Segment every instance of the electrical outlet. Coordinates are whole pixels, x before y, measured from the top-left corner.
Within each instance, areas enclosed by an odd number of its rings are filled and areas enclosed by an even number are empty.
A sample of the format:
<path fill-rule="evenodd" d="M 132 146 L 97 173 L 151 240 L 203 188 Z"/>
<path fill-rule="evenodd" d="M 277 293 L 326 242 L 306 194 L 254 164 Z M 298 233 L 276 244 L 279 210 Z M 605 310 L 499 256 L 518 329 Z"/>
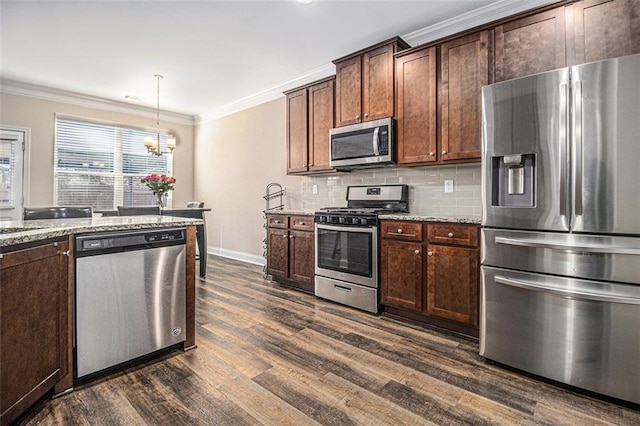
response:
<path fill-rule="evenodd" d="M 445 180 L 444 183 L 444 192 L 447 193 L 453 193 L 454 191 L 454 181 L 452 180 Z"/>
<path fill-rule="evenodd" d="M 315 195 L 319 194 L 318 193 L 318 186 L 317 184 L 313 184 L 312 189 L 312 193 Z"/>

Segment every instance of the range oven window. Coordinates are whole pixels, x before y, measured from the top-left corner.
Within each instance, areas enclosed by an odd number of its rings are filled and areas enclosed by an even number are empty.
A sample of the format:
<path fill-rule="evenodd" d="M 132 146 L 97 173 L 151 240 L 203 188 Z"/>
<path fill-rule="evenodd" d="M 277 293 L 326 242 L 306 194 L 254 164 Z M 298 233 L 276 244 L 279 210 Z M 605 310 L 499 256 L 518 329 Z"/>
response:
<path fill-rule="evenodd" d="M 343 230 L 331 230 L 318 227 L 316 231 L 317 233 L 317 267 L 372 278 L 373 276 L 372 253 L 374 241 L 373 240 L 373 234 L 369 232 L 350 232 L 347 227 Z"/>

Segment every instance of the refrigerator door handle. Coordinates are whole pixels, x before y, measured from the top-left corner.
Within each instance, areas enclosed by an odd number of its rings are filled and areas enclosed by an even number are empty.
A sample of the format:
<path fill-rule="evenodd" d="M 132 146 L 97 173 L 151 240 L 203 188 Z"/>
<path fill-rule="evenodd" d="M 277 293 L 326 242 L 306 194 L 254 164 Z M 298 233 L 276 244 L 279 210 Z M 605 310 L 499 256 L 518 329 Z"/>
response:
<path fill-rule="evenodd" d="M 559 214 L 566 217 L 567 211 L 567 156 L 569 109 L 568 105 L 569 93 L 569 85 L 565 83 L 560 84 L 560 129 L 560 143 L 559 186 Z"/>
<path fill-rule="evenodd" d="M 577 217 L 583 215 L 583 203 L 582 205 L 583 191 L 583 108 L 582 85 L 582 81 L 574 81 L 573 90 L 573 97 L 574 101 L 573 110 L 573 133 L 575 160 L 574 169 L 575 176 L 574 193 L 574 212 Z"/>
<path fill-rule="evenodd" d="M 569 298 L 614 303 L 619 303 L 635 305 L 640 305 L 640 298 L 628 297 L 610 293 L 600 292 L 595 292 L 579 291 L 546 286 L 538 283 L 495 275 L 494 280 L 496 283 L 524 289 L 543 292 Z"/>
<path fill-rule="evenodd" d="M 540 248 L 565 251 L 616 254 L 640 255 L 640 247 L 625 247 L 609 245 L 593 244 L 574 244 L 568 243 L 564 244 L 555 242 L 551 242 L 542 240 L 501 237 L 495 237 L 495 241 L 497 244 L 501 244 L 534 248 Z"/>

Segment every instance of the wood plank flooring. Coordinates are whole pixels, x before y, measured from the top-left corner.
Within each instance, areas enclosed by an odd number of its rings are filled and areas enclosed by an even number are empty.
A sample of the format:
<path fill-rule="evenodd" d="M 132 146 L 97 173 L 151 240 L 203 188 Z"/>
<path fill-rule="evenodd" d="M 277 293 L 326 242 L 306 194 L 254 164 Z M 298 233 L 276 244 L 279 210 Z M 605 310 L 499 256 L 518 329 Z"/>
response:
<path fill-rule="evenodd" d="M 590 397 L 520 375 L 487 363 L 478 354 L 478 344 L 475 340 L 403 322 L 384 316 L 376 316 L 331 303 L 263 279 L 261 267 L 210 256 L 207 278 L 197 282 L 197 349 L 186 353 L 175 351 L 147 364 L 78 387 L 69 395 L 40 403 L 21 423 L 29 425 L 462 425 L 496 424 L 501 425 L 557 424 L 576 425 L 640 425 L 640 411 Z"/>

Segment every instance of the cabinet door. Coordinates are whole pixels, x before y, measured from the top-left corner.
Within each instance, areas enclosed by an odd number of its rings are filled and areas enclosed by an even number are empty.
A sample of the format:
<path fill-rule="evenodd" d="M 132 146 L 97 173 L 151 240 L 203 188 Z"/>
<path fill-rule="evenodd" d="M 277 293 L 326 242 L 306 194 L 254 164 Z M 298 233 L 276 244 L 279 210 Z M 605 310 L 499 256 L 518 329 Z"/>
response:
<path fill-rule="evenodd" d="M 392 44 L 371 51 L 364 54 L 362 62 L 363 66 L 363 87 L 362 91 L 363 103 L 362 111 L 363 115 L 363 121 L 377 120 L 382 118 L 394 116 L 394 73 L 393 64 L 394 45 Z"/>
<path fill-rule="evenodd" d="M 489 83 L 489 31 L 484 31 L 446 43 L 441 46 L 441 90 L 440 94 L 441 128 L 441 160 L 479 159 L 481 155 L 481 141 L 482 111 L 481 88 Z"/>
<path fill-rule="evenodd" d="M 64 242 L 57 245 L 51 244 L 4 254 L 0 262 L 0 318 L 0 348 L 0 424 L 8 424 L 49 391 L 67 372 L 67 335 L 68 327 L 67 318 L 68 306 L 67 273 L 68 257 L 63 253 L 67 250 L 68 244 Z"/>
<path fill-rule="evenodd" d="M 418 311 L 422 310 L 422 294 L 424 262 L 423 264 L 422 244 L 390 240 L 382 240 L 380 257 L 381 263 L 381 303 L 385 305 Z"/>
<path fill-rule="evenodd" d="M 362 100 L 362 64 L 361 57 L 359 56 L 336 64 L 336 126 L 338 127 L 361 122 Z"/>
<path fill-rule="evenodd" d="M 586 0 L 571 4 L 569 11 L 573 16 L 573 29 L 572 34 L 575 45 L 573 64 L 580 64 L 632 54 L 640 52 L 640 0 Z"/>
<path fill-rule="evenodd" d="M 302 231 L 290 231 L 289 261 L 290 269 L 290 279 L 298 283 L 305 285 L 304 288 L 309 289 L 313 282 L 314 274 L 314 233 Z"/>
<path fill-rule="evenodd" d="M 308 169 L 308 137 L 307 120 L 308 116 L 307 111 L 307 89 L 304 88 L 297 91 L 287 94 L 287 173 L 306 172 Z"/>
<path fill-rule="evenodd" d="M 502 81 L 538 73 L 564 67 L 566 66 L 565 19 L 564 6 L 524 18 L 495 27 L 495 82 Z"/>
<path fill-rule="evenodd" d="M 436 151 L 436 50 L 434 46 L 396 59 L 397 107 L 397 164 L 409 164 L 433 162 L 437 160 Z"/>
<path fill-rule="evenodd" d="M 427 259 L 427 294 L 426 313 L 431 316 L 452 320 L 477 327 L 478 319 L 478 250 L 464 248 L 429 245 Z"/>
<path fill-rule="evenodd" d="M 288 277 L 289 263 L 289 245 L 288 230 L 268 228 L 267 233 L 267 273 L 273 276 Z"/>
<path fill-rule="evenodd" d="M 309 171 L 317 171 L 330 170 L 329 163 L 329 130 L 334 127 L 334 80 L 330 80 L 310 87 L 308 91 L 309 133 L 308 137 L 309 143 Z"/>

